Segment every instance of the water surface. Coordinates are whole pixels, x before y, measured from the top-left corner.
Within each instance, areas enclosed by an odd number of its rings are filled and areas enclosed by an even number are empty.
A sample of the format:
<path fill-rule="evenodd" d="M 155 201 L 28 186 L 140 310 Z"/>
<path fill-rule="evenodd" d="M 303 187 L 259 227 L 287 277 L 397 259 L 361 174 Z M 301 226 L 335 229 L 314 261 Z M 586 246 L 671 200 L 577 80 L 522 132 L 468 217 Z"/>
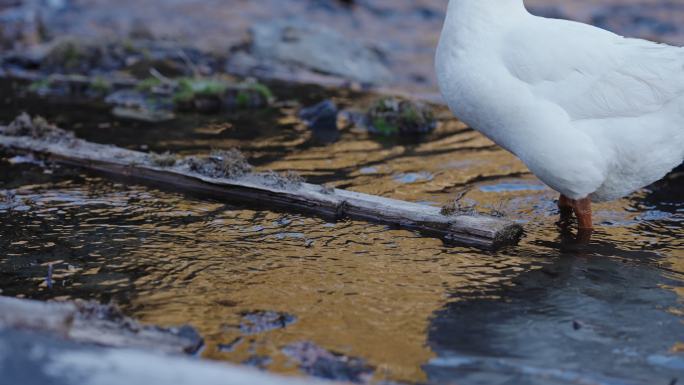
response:
<path fill-rule="evenodd" d="M 6 153 L 0 164 L 0 190 L 16 195 L 14 208 L 0 208 L 0 287 L 3 295 L 48 299 L 88 298 L 119 303 L 125 313 L 148 323 L 164 325 L 191 324 L 207 339 L 203 356 L 212 359 L 253 363 L 273 372 L 298 373 L 297 364 L 282 351 L 290 344 L 307 341 L 334 352 L 362 359 L 373 368 L 373 379 L 408 383 L 461 384 L 572 384 L 579 378 L 605 384 L 667 384 L 683 372 L 684 301 L 684 178 L 677 175 L 624 199 L 595 207 L 599 228 L 590 245 L 579 245 L 557 227 L 556 194 L 533 177 L 518 160 L 443 112 L 439 128 L 430 136 L 413 141 L 371 137 L 360 131 L 344 130 L 338 142 L 319 144 L 295 116 L 293 107 L 215 117 L 186 116 L 165 125 L 149 125 L 111 120 L 106 110 L 84 106 L 77 109 L 20 98 L 6 99 L 12 93 L 5 84 L 0 123 L 7 123 L 16 110 L 39 112 L 85 139 L 139 149 L 172 150 L 188 154 L 239 146 L 260 169 L 295 170 L 312 182 L 438 206 L 465 191 L 463 203 L 483 212 L 500 212 L 524 224 L 528 234 L 519 246 L 493 252 L 450 246 L 415 233 L 357 221 L 326 222 L 320 218 L 234 206 L 162 188 L 51 165 L 44 166 Z M 295 321 L 263 332 L 245 333 L 244 316 L 259 311 L 282 312 Z M 305 105 L 330 95 L 342 105 L 364 102 L 364 97 L 306 88 L 298 98 Z M 50 283 L 46 279 L 50 264 L 54 268 Z"/>

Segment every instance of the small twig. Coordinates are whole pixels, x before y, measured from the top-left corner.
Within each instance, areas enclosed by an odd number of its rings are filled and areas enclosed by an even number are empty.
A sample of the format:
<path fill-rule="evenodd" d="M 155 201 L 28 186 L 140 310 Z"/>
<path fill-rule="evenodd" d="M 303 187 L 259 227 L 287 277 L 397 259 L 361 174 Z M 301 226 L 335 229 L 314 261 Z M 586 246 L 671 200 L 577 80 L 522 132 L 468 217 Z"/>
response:
<path fill-rule="evenodd" d="M 150 68 L 149 73 L 158 80 L 163 83 L 171 84 L 175 83 L 175 81 L 167 77 L 162 74 L 155 68 Z"/>
<path fill-rule="evenodd" d="M 52 278 L 53 272 L 53 265 L 54 264 L 50 263 L 48 265 L 48 270 L 46 278 L 46 282 L 48 289 L 52 289 L 53 287 L 53 282 Z"/>
<path fill-rule="evenodd" d="M 192 72 L 194 77 L 199 77 L 200 73 L 197 67 L 188 56 L 183 49 L 179 49 L 179 55 L 181 58 L 190 69 Z"/>

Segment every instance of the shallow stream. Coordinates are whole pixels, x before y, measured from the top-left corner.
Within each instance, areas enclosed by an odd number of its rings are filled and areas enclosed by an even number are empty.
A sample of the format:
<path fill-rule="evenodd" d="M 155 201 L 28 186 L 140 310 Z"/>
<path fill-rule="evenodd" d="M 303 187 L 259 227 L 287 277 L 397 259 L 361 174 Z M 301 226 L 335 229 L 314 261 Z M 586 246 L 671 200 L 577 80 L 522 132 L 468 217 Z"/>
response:
<path fill-rule="evenodd" d="M 106 109 L 85 106 L 77 108 L 16 96 L 11 84 L 0 85 L 0 124 L 8 124 L 20 110 L 41 114 L 87 140 L 144 150 L 204 153 L 217 148 L 240 147 L 260 169 L 294 170 L 312 182 L 432 205 L 442 205 L 466 190 L 463 202 L 483 212 L 499 212 L 525 224 L 526 236 L 519 246 L 493 252 L 446 246 L 439 240 L 360 221 L 327 222 L 314 217 L 237 207 L 161 188 L 57 166 L 6 153 L 0 161 L 0 190 L 14 194 L 23 204 L 11 208 L 0 206 L 0 289 L 3 295 L 45 299 L 87 298 L 118 303 L 126 314 L 155 325 L 195 325 L 206 340 L 203 357 L 252 364 L 274 372 L 301 373 L 358 382 L 371 380 L 441 384 L 668 384 L 684 372 L 684 176 L 673 174 L 664 181 L 620 201 L 595 206 L 598 229 L 589 245 L 580 245 L 557 227 L 556 194 L 530 175 L 519 161 L 442 111 L 439 128 L 425 138 L 399 140 L 375 137 L 352 130 L 343 130 L 339 138 L 313 134 L 296 117 L 296 105 L 222 116 L 182 116 L 169 124 L 154 125 L 112 120 Z M 330 97 L 341 105 L 357 103 L 367 97 L 311 87 L 282 90 L 280 96 L 305 106 Z M 335 353 L 326 365 L 299 364 L 292 352 L 303 341 Z"/>

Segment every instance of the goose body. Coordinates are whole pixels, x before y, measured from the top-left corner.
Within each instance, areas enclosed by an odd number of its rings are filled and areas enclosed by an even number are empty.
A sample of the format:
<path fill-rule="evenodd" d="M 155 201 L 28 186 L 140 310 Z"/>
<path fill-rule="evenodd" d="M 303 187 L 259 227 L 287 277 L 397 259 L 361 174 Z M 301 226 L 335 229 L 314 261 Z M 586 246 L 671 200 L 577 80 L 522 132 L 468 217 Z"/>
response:
<path fill-rule="evenodd" d="M 450 0 L 446 18 L 436 55 L 436 71 L 441 93 L 456 116 L 520 158 L 537 177 L 569 201 L 591 200 L 604 201 L 620 198 L 660 179 L 684 160 L 684 48 L 626 38 L 586 24 L 534 16 L 527 12 L 522 0 Z"/>

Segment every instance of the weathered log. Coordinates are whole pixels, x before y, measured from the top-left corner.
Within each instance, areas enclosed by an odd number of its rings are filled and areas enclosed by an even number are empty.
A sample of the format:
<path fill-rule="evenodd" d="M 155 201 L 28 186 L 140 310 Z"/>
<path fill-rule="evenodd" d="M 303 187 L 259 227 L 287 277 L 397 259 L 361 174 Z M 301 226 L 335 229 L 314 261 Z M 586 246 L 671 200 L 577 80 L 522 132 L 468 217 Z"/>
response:
<path fill-rule="evenodd" d="M 337 219 L 345 217 L 419 231 L 427 235 L 439 237 L 450 243 L 489 249 L 517 243 L 523 232 L 522 226 L 506 219 L 475 215 L 442 215 L 440 208 L 339 189 L 331 189 L 309 183 L 271 183 L 261 174 L 249 174 L 230 178 L 210 176 L 197 171 L 187 162 L 176 162 L 172 165 L 159 164 L 148 154 L 108 145 L 97 144 L 74 138 L 66 134 L 64 139 L 49 132 L 45 136 L 41 133 L 25 136 L 17 136 L 5 127 L 0 127 L 0 145 L 6 149 L 16 152 L 40 154 L 55 162 L 171 186 L 192 192 L 206 194 L 228 201 L 284 210 L 308 213 Z"/>
<path fill-rule="evenodd" d="M 28 330 L 55 334 L 76 342 L 123 348 L 139 348 L 170 353 L 195 353 L 202 345 L 202 338 L 189 326 L 167 329 L 151 326 L 142 326 L 135 321 L 122 315 L 114 306 L 82 301 L 72 302 L 45 302 L 7 297 L 0 297 L 0 327 Z"/>

